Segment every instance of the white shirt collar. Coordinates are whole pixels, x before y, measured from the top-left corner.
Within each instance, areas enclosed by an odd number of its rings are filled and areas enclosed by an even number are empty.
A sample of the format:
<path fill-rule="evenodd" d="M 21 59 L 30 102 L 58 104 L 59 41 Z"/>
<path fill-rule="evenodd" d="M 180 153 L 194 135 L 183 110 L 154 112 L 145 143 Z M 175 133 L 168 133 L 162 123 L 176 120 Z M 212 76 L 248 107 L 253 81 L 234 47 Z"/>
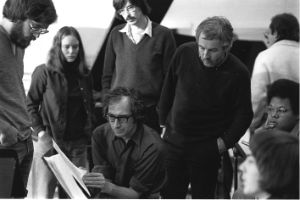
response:
<path fill-rule="evenodd" d="M 141 34 L 143 35 L 146 34 L 150 37 L 152 37 L 152 20 L 151 22 L 150 18 L 147 17 L 147 25 L 145 29 Z M 119 31 L 119 32 L 126 33 L 126 35 L 130 37 L 130 26 L 127 22 L 126 25 L 120 30 Z"/>

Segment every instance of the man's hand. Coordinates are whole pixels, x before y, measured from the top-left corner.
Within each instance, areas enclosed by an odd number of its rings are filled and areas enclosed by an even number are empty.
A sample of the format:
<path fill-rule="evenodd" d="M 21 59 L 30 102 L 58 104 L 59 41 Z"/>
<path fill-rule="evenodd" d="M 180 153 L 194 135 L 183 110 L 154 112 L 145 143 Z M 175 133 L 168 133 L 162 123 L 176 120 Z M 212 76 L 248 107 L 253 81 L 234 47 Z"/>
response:
<path fill-rule="evenodd" d="M 166 126 L 164 125 L 160 125 L 160 127 L 162 130 L 161 134 L 161 138 L 163 138 L 166 131 Z"/>
<path fill-rule="evenodd" d="M 220 154 L 225 153 L 223 152 L 227 151 L 227 149 L 224 142 L 222 138 L 218 137 L 220 138 L 217 138 L 217 143 L 219 151 Z"/>
<path fill-rule="evenodd" d="M 12 132 L 4 134 L 3 132 L 0 132 L 0 145 L 3 146 L 10 146 L 16 143 L 17 143 L 18 140 L 17 133 L 14 133 Z"/>
<path fill-rule="evenodd" d="M 102 193 L 107 193 L 109 194 L 112 190 L 112 186 L 113 186 L 111 182 L 110 182 L 106 179 L 105 178 L 102 173 L 88 173 L 84 175 L 82 179 L 83 179 L 83 181 L 86 185 L 88 187 L 96 188 L 100 188 Z"/>

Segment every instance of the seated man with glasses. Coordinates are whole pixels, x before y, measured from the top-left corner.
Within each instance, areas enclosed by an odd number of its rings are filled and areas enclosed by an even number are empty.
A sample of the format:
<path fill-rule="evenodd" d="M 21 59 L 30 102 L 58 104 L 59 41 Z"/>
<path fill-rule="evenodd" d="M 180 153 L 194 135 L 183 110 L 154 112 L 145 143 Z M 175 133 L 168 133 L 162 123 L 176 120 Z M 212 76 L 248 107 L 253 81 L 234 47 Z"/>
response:
<path fill-rule="evenodd" d="M 166 180 L 166 174 L 164 162 L 164 156 L 163 145 L 160 136 L 152 129 L 142 123 L 144 108 L 143 103 L 139 97 L 138 93 L 133 89 L 129 89 L 121 87 L 118 87 L 113 90 L 109 91 L 105 97 L 103 111 L 108 123 L 102 125 L 96 128 L 92 137 L 92 151 L 94 167 L 91 172 L 84 175 L 83 180 L 87 187 L 92 188 L 96 188 L 94 192 L 97 192 L 96 198 L 125 198 L 129 199 L 140 198 L 154 198 L 159 197 L 159 192 Z"/>
<path fill-rule="evenodd" d="M 279 79 L 272 84 L 268 90 L 267 97 L 267 101 L 268 105 L 266 111 L 266 120 L 264 124 L 254 132 L 258 133 L 266 129 L 276 129 L 284 131 L 290 132 L 295 135 L 299 136 L 299 83 L 294 82 L 286 79 Z"/>

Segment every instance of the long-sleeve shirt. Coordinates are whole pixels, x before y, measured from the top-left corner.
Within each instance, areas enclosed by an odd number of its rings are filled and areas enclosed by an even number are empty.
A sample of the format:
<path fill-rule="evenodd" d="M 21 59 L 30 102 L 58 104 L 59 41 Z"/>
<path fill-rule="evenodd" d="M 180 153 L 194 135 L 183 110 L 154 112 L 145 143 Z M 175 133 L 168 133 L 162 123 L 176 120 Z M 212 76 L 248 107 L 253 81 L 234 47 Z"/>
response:
<path fill-rule="evenodd" d="M 299 43 L 294 41 L 286 40 L 282 40 L 275 43 L 269 48 L 261 52 L 256 58 L 253 70 L 251 81 L 251 89 L 252 103 L 254 114 L 252 125 L 253 129 L 259 125 L 264 112 L 264 108 L 266 107 L 267 103 L 267 87 L 275 81 L 279 79 L 286 79 L 294 81 L 299 83 Z"/>
<path fill-rule="evenodd" d="M 25 92 L 22 80 L 24 72 L 24 66 L 23 62 L 24 50 L 17 47 L 15 53 L 13 52 L 12 45 L 8 34 L 0 24 L 0 132 L 4 134 L 9 134 L 14 135 L 20 139 L 18 140 L 24 140 L 31 136 L 30 119 L 26 109 L 26 99 Z"/>
<path fill-rule="evenodd" d="M 245 65 L 233 55 L 229 54 L 226 59 L 220 66 L 212 68 L 205 67 L 199 57 L 197 44 L 194 41 L 183 45 L 178 48 L 173 57 L 165 80 L 159 105 L 159 112 L 160 124 L 165 124 L 177 133 L 180 133 L 180 137 L 187 141 L 194 142 L 208 139 L 221 137 L 224 141 L 227 148 L 231 148 L 239 139 L 243 135 L 250 124 L 253 115 L 251 106 L 250 85 L 250 75 Z M 175 142 L 179 139 L 175 137 L 173 141 L 168 142 Z"/>
<path fill-rule="evenodd" d="M 95 129 L 92 139 L 92 151 L 94 166 L 93 171 L 103 173 L 106 179 L 110 179 L 113 183 L 123 187 L 130 187 L 141 194 L 141 198 L 145 198 L 152 194 L 160 191 L 166 180 L 165 157 L 163 144 L 159 135 L 147 126 L 140 124 L 138 124 L 135 132 L 128 142 L 126 143 L 122 138 L 116 137 L 108 122 Z"/>
<path fill-rule="evenodd" d="M 106 48 L 103 73 L 102 82 L 102 86 L 104 90 L 112 89 L 119 86 L 134 88 L 140 91 L 146 106 L 156 105 L 159 99 L 163 82 L 164 76 L 172 56 L 176 48 L 175 40 L 171 31 L 167 28 L 153 22 L 152 23 L 152 36 L 145 34 L 141 41 L 137 44 L 134 44 L 126 34 L 125 32 L 119 32 L 125 25 L 120 25 L 116 27 L 111 31 Z"/>

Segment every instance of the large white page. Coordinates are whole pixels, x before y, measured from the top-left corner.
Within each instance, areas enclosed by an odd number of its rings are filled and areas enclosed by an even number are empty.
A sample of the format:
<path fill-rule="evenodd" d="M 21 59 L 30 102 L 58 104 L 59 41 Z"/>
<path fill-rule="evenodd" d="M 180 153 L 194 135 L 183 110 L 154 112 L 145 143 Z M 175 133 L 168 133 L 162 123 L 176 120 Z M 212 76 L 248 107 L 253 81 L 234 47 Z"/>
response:
<path fill-rule="evenodd" d="M 54 140 L 53 141 L 53 146 L 55 150 L 56 150 L 58 154 L 48 157 L 44 157 L 45 160 L 57 179 L 65 190 L 68 195 L 72 198 L 82 198 L 86 199 L 87 198 L 80 188 L 76 182 L 76 180 L 89 196 L 90 196 L 90 194 L 86 186 L 82 181 L 82 177 L 86 171 L 76 167 L 66 156 L 61 150 Z"/>

